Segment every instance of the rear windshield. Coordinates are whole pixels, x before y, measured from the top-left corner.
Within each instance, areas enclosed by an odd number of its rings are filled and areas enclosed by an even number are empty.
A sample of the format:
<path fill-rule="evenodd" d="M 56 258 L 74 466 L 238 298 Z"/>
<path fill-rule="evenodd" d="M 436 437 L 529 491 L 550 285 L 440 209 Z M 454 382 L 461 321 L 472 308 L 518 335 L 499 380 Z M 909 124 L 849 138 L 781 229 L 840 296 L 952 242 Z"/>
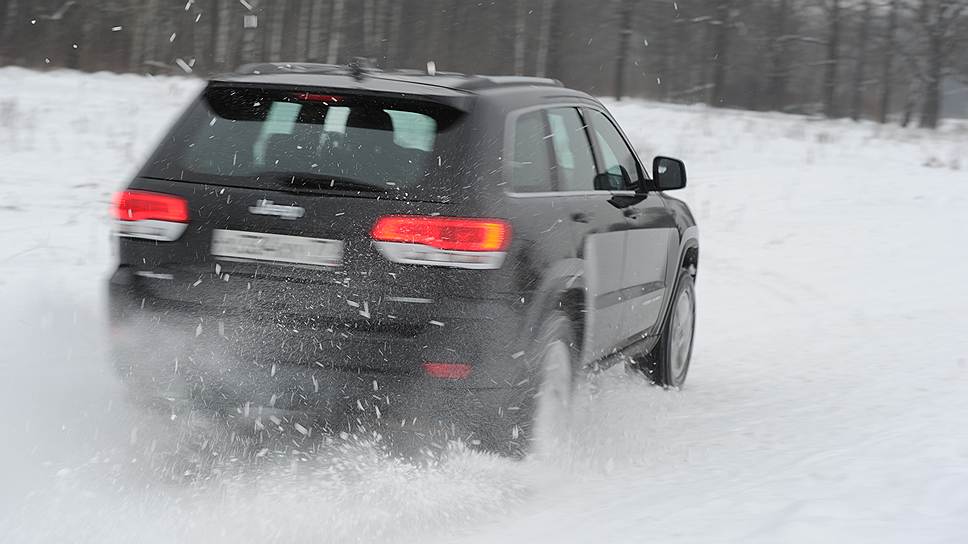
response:
<path fill-rule="evenodd" d="M 232 87 L 209 87 L 175 126 L 140 174 L 145 177 L 263 188 L 284 188 L 287 183 L 305 187 L 312 183 L 325 188 L 361 187 L 398 194 L 402 191 L 411 193 L 429 185 L 442 161 L 440 149 L 457 123 L 461 112 L 445 105 L 426 101 L 332 93 Z"/>

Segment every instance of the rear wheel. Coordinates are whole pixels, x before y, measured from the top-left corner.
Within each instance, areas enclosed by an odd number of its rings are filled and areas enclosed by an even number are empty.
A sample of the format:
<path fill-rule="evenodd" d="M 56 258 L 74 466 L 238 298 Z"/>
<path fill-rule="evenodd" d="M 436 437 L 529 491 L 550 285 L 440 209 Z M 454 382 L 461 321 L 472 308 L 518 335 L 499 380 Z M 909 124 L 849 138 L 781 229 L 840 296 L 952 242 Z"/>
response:
<path fill-rule="evenodd" d="M 512 434 L 520 452 L 542 453 L 552 451 L 567 439 L 570 426 L 578 356 L 576 337 L 572 322 L 563 312 L 554 311 L 544 320 L 534 341 L 532 350 L 528 355 L 529 364 L 538 383 L 528 394 Z"/>
<path fill-rule="evenodd" d="M 636 361 L 635 365 L 654 383 L 661 386 L 679 388 L 684 385 L 688 372 L 691 358 L 695 327 L 696 303 L 694 281 L 688 271 L 684 270 L 680 273 L 669 316 L 661 332 L 659 341 L 649 354 Z"/>

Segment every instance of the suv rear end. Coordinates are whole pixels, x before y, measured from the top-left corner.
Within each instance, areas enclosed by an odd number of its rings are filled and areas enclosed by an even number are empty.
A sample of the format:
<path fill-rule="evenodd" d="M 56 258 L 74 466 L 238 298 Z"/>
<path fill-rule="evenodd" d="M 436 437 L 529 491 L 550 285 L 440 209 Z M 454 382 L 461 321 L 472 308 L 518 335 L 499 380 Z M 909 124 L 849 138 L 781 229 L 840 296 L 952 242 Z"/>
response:
<path fill-rule="evenodd" d="M 210 409 L 250 422 L 257 429 L 279 425 L 292 415 L 331 427 L 353 427 L 366 420 L 393 421 L 395 426 L 446 427 L 470 441 L 516 437 L 514 416 L 529 381 L 527 368 L 515 363 L 521 343 L 522 306 L 514 290 L 513 269 L 503 266 L 512 242 L 510 222 L 493 205 L 499 188 L 490 166 L 501 151 L 500 122 L 489 135 L 485 120 L 475 120 L 475 95 L 458 90 L 375 77 L 362 84 L 351 75 L 248 76 L 213 81 L 169 133 L 127 190 L 116 196 L 114 207 L 120 263 L 109 284 L 115 358 L 120 372 L 139 399 L 195 409 Z"/>

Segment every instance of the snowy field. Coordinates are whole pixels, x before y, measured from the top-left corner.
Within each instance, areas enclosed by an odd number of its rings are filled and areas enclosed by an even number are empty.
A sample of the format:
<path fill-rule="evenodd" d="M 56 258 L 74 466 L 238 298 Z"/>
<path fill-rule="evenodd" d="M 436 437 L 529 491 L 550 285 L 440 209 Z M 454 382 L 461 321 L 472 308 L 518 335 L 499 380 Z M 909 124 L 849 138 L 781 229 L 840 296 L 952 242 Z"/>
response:
<path fill-rule="evenodd" d="M 0 534 L 0 542 L 517 542 L 958 543 L 968 541 L 968 255 L 968 125 L 950 125 L 938 133 L 796 117 L 632 103 L 609 104 L 646 158 L 658 152 L 683 158 L 690 167 L 690 188 L 683 193 L 698 217 L 703 243 L 699 277 L 700 321 L 690 383 L 681 393 L 656 389 L 615 369 L 602 378 L 603 392 L 583 401 L 574 443 L 554 459 L 514 461 L 458 451 L 427 467 L 410 466 L 364 447 L 315 456 L 293 451 L 259 470 L 241 465 L 200 481 L 173 483 L 154 478 L 131 453 L 148 433 L 136 423 L 106 362 L 103 287 L 112 262 L 107 211 L 111 193 L 125 184 L 146 152 L 199 84 L 188 80 L 56 72 L 47 74 L 0 68 Z"/>

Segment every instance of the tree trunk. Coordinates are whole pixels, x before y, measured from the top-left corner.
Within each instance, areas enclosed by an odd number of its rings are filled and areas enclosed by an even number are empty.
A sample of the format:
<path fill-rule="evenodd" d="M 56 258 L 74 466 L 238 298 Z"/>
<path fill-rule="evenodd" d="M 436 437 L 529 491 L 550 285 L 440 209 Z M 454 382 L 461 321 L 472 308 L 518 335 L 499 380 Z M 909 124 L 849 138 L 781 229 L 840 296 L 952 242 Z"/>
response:
<path fill-rule="evenodd" d="M 878 117 L 878 121 L 882 124 L 886 123 L 889 115 L 892 96 L 893 74 L 893 59 L 895 54 L 897 22 L 900 0 L 891 0 L 891 3 L 885 37 L 885 42 L 884 55 L 882 67 L 880 104 Z"/>
<path fill-rule="evenodd" d="M 259 5 L 258 0 L 247 0 L 252 9 L 246 16 L 252 23 L 244 25 L 242 39 L 242 63 L 253 62 L 258 61 L 259 51 L 259 31 L 258 26 L 265 24 L 264 18 L 260 16 Z"/>
<path fill-rule="evenodd" d="M 309 41 L 311 30 L 310 26 L 311 22 L 311 16 L 312 0 L 301 0 L 298 4 L 298 10 L 296 14 L 295 28 L 296 28 L 295 52 L 294 61 L 306 61 L 310 55 L 309 50 Z"/>
<path fill-rule="evenodd" d="M 102 68 L 105 63 L 99 56 L 98 39 L 98 31 L 99 27 L 98 12 L 81 14 L 83 18 L 82 31 L 82 38 L 79 44 L 80 50 L 80 63 L 81 69 L 94 71 Z M 108 68 L 114 68 L 109 61 Z"/>
<path fill-rule="evenodd" d="M 0 60 L 4 60 L 11 61 L 16 59 L 17 53 L 16 44 L 19 42 L 18 35 L 20 28 L 20 0 L 8 0 L 5 11 L 3 20 L 0 20 L 0 44 L 3 44 L 3 48 L 0 48 Z"/>
<path fill-rule="evenodd" d="M 839 47 L 841 30 L 840 21 L 841 0 L 831 0 L 827 13 L 829 29 L 828 31 L 827 48 L 823 85 L 823 111 L 825 116 L 829 118 L 836 118 L 838 114 L 836 106 L 836 99 L 837 81 L 839 69 Z"/>
<path fill-rule="evenodd" d="M 731 0 L 720 0 L 716 6 L 718 24 L 716 28 L 712 84 L 711 91 L 709 95 L 709 105 L 716 107 L 722 107 L 726 105 L 726 71 L 728 62 L 729 40 L 729 34 L 731 27 Z"/>
<path fill-rule="evenodd" d="M 126 29 L 132 37 L 129 51 L 128 66 L 129 71 L 137 73 L 141 72 L 142 65 L 144 58 L 145 23 L 147 15 L 144 10 L 140 10 L 133 15 L 128 29 Z"/>
<path fill-rule="evenodd" d="M 546 77 L 547 73 L 549 52 L 552 32 L 553 15 L 555 7 L 555 0 L 543 0 L 542 7 L 537 54 L 535 75 L 539 77 Z"/>
<path fill-rule="evenodd" d="M 403 0 L 395 0 L 391 2 L 392 4 L 392 11 L 390 25 L 390 30 L 388 39 L 386 65 L 389 67 L 396 67 L 399 63 L 399 52 L 400 34 L 403 16 Z"/>
<path fill-rule="evenodd" d="M 643 45 L 646 49 L 646 55 L 655 59 L 655 75 L 656 95 L 659 100 L 668 100 L 671 86 L 675 79 L 672 75 L 673 70 L 675 45 L 674 41 L 675 29 L 675 19 L 670 16 L 662 15 L 651 28 L 652 35 L 648 35 L 648 43 Z M 655 51 L 654 55 L 648 54 Z"/>
<path fill-rule="evenodd" d="M 378 66 L 385 66 L 387 40 L 386 38 L 390 7 L 389 3 L 382 0 L 377 0 L 375 8 L 374 39 L 374 52 L 370 55 L 376 58 L 376 62 Z"/>
<path fill-rule="evenodd" d="M 789 74 L 789 70 L 787 54 L 787 40 L 790 0 L 780 0 L 775 9 L 773 20 L 773 37 L 769 53 L 770 59 L 770 72 L 768 84 L 768 108 L 774 111 L 782 111 L 786 104 L 787 83 Z"/>
<path fill-rule="evenodd" d="M 152 63 L 161 62 L 159 58 L 160 44 L 162 40 L 161 34 L 164 27 L 163 18 L 160 13 L 159 4 L 159 0 L 148 0 L 145 9 L 145 16 L 141 22 L 141 32 L 145 33 L 144 46 L 143 61 Z M 158 70 L 155 66 L 150 70 Z"/>
<path fill-rule="evenodd" d="M 287 4 L 286 0 L 275 0 L 272 6 L 272 10 L 268 15 L 271 21 L 269 29 L 269 41 L 268 56 L 270 61 L 275 62 L 279 62 L 283 60 L 283 48 L 285 23 L 287 11 Z"/>
<path fill-rule="evenodd" d="M 323 39 L 326 19 L 325 14 L 325 3 L 317 0 L 311 0 L 309 3 L 311 7 L 309 33 L 307 47 L 308 51 L 307 56 L 307 60 L 314 62 L 321 62 L 324 58 L 324 52 L 322 49 Z"/>
<path fill-rule="evenodd" d="M 527 9 L 526 0 L 516 0 L 515 32 L 514 47 L 514 73 L 517 75 L 524 75 L 525 71 L 525 51 L 527 35 L 526 32 L 526 25 Z"/>
<path fill-rule="evenodd" d="M 621 0 L 619 15 L 619 24 L 618 45 L 616 57 L 615 71 L 614 90 L 615 99 L 620 100 L 624 97 L 625 91 L 625 74 L 628 62 L 630 37 L 632 33 L 632 18 L 633 0 Z"/>
<path fill-rule="evenodd" d="M 331 20 L 327 57 L 327 63 L 334 64 L 338 63 L 339 57 L 343 26 L 345 1 L 343 0 L 333 0 L 333 12 Z"/>
<path fill-rule="evenodd" d="M 938 127 L 942 100 L 943 59 L 942 45 L 939 38 L 932 36 L 929 49 L 928 68 L 927 79 L 924 84 L 924 90 L 920 122 L 920 127 L 934 129 Z"/>
<path fill-rule="evenodd" d="M 229 60 L 228 55 L 231 38 L 231 27 L 232 13 L 230 3 L 233 0 L 218 0 L 218 15 L 217 28 L 215 35 L 214 63 L 217 68 L 221 70 L 227 69 Z"/>
<path fill-rule="evenodd" d="M 863 92 L 867 58 L 867 45 L 872 7 L 871 0 L 864 0 L 861 25 L 858 35 L 858 43 L 856 49 L 857 60 L 856 61 L 852 87 L 851 112 L 851 118 L 855 121 L 859 120 L 862 116 L 863 104 Z"/>
<path fill-rule="evenodd" d="M 368 57 L 373 56 L 374 46 L 374 25 L 375 21 L 374 16 L 374 4 L 375 0 L 362 0 L 363 34 L 363 56 Z"/>
<path fill-rule="evenodd" d="M 211 16 L 212 9 L 211 8 L 212 0 L 208 0 L 203 2 L 195 1 L 195 9 L 185 15 L 188 19 L 188 27 L 190 27 L 192 35 L 191 56 L 194 60 L 193 70 L 205 73 L 204 72 L 209 69 L 210 59 L 207 54 L 209 52 L 208 45 L 211 41 L 210 31 L 211 29 L 207 22 L 207 18 Z"/>
<path fill-rule="evenodd" d="M 921 86 L 917 78 L 913 77 L 909 85 L 901 124 L 902 127 L 908 127 L 911 121 L 921 93 Z"/>

